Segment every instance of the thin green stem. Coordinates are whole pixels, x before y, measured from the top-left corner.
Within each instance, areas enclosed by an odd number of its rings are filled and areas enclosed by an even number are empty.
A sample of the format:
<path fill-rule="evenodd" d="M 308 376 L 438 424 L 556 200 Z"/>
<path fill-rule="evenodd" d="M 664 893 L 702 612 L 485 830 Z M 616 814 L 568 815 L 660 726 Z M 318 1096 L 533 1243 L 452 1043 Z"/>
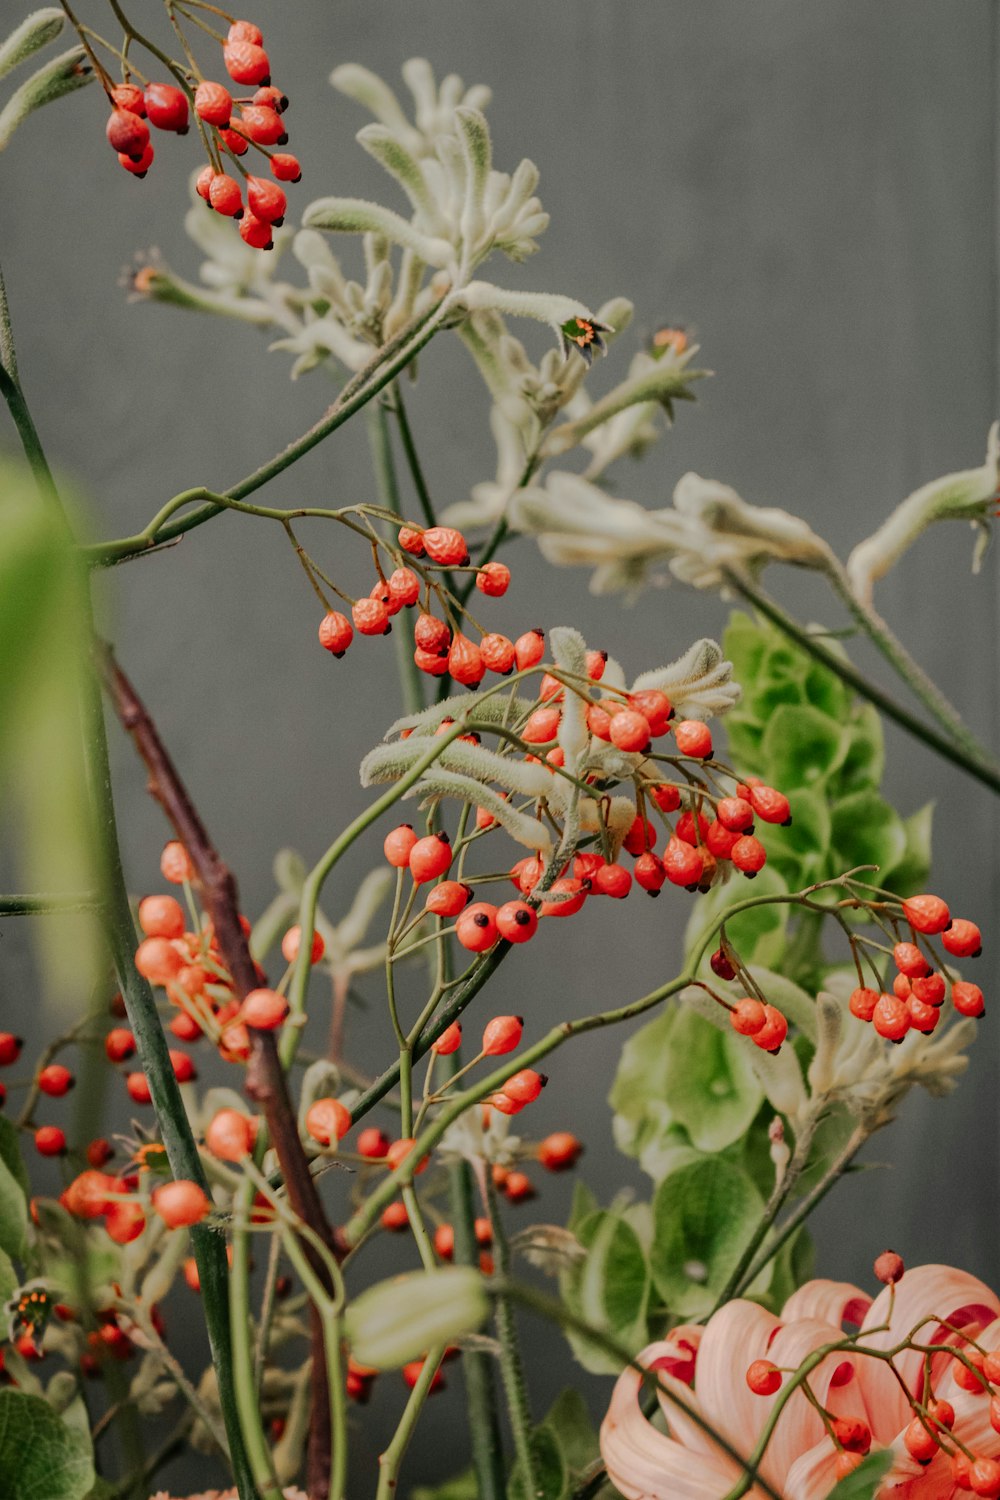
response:
<path fill-rule="evenodd" d="M 318 1252 L 322 1252 L 334 1285 L 334 1295 L 330 1296 L 313 1270 L 293 1228 L 285 1223 L 282 1229 L 282 1239 L 286 1253 L 301 1278 L 304 1287 L 322 1322 L 329 1401 L 329 1418 L 331 1438 L 329 1500 L 345 1500 L 348 1456 L 345 1373 L 342 1367 L 342 1314 L 344 1291 L 339 1269 L 318 1238 L 311 1233 L 306 1225 L 299 1225 L 300 1232 L 307 1236 Z"/>
<path fill-rule="evenodd" d="M 391 395 L 392 409 L 395 415 L 405 458 L 421 510 L 428 527 L 435 527 L 438 523 L 430 493 L 416 447 L 399 384 L 393 386 Z M 454 597 L 458 597 L 456 591 L 457 587 L 454 576 L 448 569 L 442 571 L 442 580 L 449 593 Z M 474 583 L 475 577 L 474 573 L 470 581 Z"/>
<path fill-rule="evenodd" d="M 405 1407 L 402 1416 L 391 1441 L 379 1458 L 380 1471 L 375 1500 L 390 1500 L 397 1488 L 400 1467 L 425 1401 L 438 1370 L 444 1353 L 444 1346 L 439 1346 L 428 1352 L 424 1359 L 422 1368 Z"/>
<path fill-rule="evenodd" d="M 851 587 L 846 572 L 838 562 L 829 567 L 828 573 L 832 586 L 854 619 L 901 678 L 930 713 L 969 757 L 1000 774 L 1000 765 L 970 731 L 958 712 L 938 686 L 913 658 L 885 621 L 872 606 L 859 598 Z"/>
<path fill-rule="evenodd" d="M 531 1441 L 533 1425 L 516 1322 L 516 1314 L 512 1299 L 501 1291 L 495 1296 L 495 1323 L 500 1349 L 499 1363 L 522 1488 L 526 1495 L 535 1496 L 538 1492 L 538 1480 Z M 487 1207 L 493 1234 L 493 1250 L 497 1272 L 502 1281 L 509 1281 L 511 1270 L 511 1252 L 499 1210 L 491 1173 L 487 1170 L 484 1180 Z"/>
<path fill-rule="evenodd" d="M 790 616 L 767 594 L 743 575 L 724 569 L 727 583 L 783 632 L 859 694 L 872 703 L 890 719 L 943 758 L 956 765 L 1000 795 L 1000 773 L 982 760 L 980 750 L 974 756 L 940 734 L 898 704 L 848 663 L 830 651 L 815 637 Z"/>
<path fill-rule="evenodd" d="M 223 493 L 227 499 L 241 501 L 280 474 L 341 426 L 391 381 L 433 337 L 445 315 L 445 302 L 439 302 L 427 313 L 410 324 L 375 356 L 364 369 L 349 382 L 323 417 L 280 453 Z M 94 565 L 108 565 L 139 554 L 180 536 L 220 514 L 225 507 L 220 503 L 209 501 L 185 515 L 158 525 L 156 520 L 136 535 L 84 549 L 86 559 Z"/>
<path fill-rule="evenodd" d="M 461 1363 L 466 1392 L 472 1460 L 479 1500 L 506 1500 L 505 1470 L 492 1358 L 483 1351 L 469 1349 L 464 1352 Z M 450 1203 L 455 1240 L 455 1260 L 458 1264 L 478 1266 L 480 1250 L 474 1231 L 475 1212 L 472 1171 L 468 1161 L 456 1158 L 449 1166 Z"/>
<path fill-rule="evenodd" d="M 393 513 L 399 515 L 399 497 L 388 424 L 384 405 L 379 401 L 370 406 L 367 414 L 369 442 L 377 488 L 383 505 Z M 395 617 L 393 631 L 398 671 L 406 713 L 419 713 L 424 708 L 423 679 L 414 659 L 414 641 L 412 617 L 409 610 L 401 610 Z M 383 532 L 394 537 L 395 531 L 390 522 L 384 522 Z"/>
<path fill-rule="evenodd" d="M 256 1385 L 250 1321 L 250 1260 L 248 1222 L 255 1190 L 254 1182 L 248 1177 L 240 1183 L 233 1201 L 232 1241 L 233 1257 L 229 1286 L 229 1313 L 234 1362 L 234 1382 L 236 1402 L 249 1462 L 262 1500 L 282 1500 L 281 1488 L 274 1470 L 270 1451 L 262 1422 Z"/>

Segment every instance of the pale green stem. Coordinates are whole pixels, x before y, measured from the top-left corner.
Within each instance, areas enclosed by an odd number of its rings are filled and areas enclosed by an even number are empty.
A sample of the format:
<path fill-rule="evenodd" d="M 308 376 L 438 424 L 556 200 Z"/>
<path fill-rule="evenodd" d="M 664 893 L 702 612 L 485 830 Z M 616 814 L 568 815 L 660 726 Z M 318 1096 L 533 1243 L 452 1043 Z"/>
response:
<path fill-rule="evenodd" d="M 444 1346 L 438 1346 L 426 1355 L 422 1368 L 408 1400 L 401 1419 L 390 1443 L 379 1458 L 380 1470 L 375 1500 L 388 1500 L 395 1494 L 401 1463 L 413 1434 L 419 1416 L 443 1357 Z"/>
<path fill-rule="evenodd" d="M 284 1224 L 281 1231 L 286 1253 L 301 1278 L 304 1287 L 322 1322 L 330 1407 L 331 1455 L 329 1500 L 345 1500 L 348 1453 L 345 1374 L 342 1364 L 342 1314 L 344 1290 L 338 1267 L 317 1237 L 303 1225 L 299 1227 L 321 1253 L 331 1273 L 335 1290 L 333 1299 L 328 1295 L 319 1278 L 314 1272 L 291 1226 Z"/>
<path fill-rule="evenodd" d="M 369 441 L 376 482 L 382 504 L 394 513 L 399 515 L 399 497 L 385 408 L 381 402 L 376 402 L 368 411 L 368 425 Z M 406 713 L 417 713 L 424 707 L 423 679 L 414 659 L 414 641 L 412 617 L 408 608 L 398 612 L 393 621 L 393 632 L 399 677 Z M 397 529 L 387 522 L 383 526 L 383 532 L 395 537 Z"/>
<path fill-rule="evenodd" d="M 532 1448 L 532 1420 L 516 1322 L 516 1314 L 512 1300 L 501 1291 L 497 1293 L 495 1301 L 495 1321 L 500 1349 L 499 1361 L 516 1456 L 520 1469 L 520 1482 L 525 1494 L 532 1497 L 540 1493 Z M 493 1249 L 497 1271 L 502 1281 L 508 1280 L 511 1272 L 511 1255 L 488 1163 L 484 1178 L 488 1212 L 493 1234 Z"/>
<path fill-rule="evenodd" d="M 262 1500 L 282 1500 L 282 1492 L 273 1467 L 270 1450 L 262 1424 L 256 1383 L 250 1323 L 250 1306 L 249 1235 L 247 1226 L 255 1191 L 253 1180 L 247 1178 L 240 1183 L 233 1201 L 232 1243 L 233 1255 L 229 1287 L 229 1312 L 234 1364 L 234 1383 L 241 1428 L 251 1469 Z"/>

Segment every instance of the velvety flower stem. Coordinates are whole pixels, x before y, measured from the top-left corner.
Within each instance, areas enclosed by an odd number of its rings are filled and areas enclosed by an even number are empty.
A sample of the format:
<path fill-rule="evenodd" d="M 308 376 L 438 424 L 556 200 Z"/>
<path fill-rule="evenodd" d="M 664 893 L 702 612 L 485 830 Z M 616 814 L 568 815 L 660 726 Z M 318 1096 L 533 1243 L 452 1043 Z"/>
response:
<path fill-rule="evenodd" d="M 539 1491 L 532 1446 L 532 1421 L 513 1301 L 501 1291 L 495 1297 L 495 1322 L 500 1348 L 499 1363 L 522 1488 L 527 1496 L 535 1496 Z M 511 1253 L 498 1205 L 495 1187 L 487 1163 L 485 1179 L 486 1200 L 493 1237 L 493 1249 L 497 1273 L 506 1282 L 511 1272 Z"/>
<path fill-rule="evenodd" d="M 468 1424 L 478 1500 L 505 1500 L 506 1490 L 503 1453 L 491 1356 L 482 1351 L 467 1349 L 461 1361 L 469 1419 Z M 451 1215 L 455 1238 L 455 1263 L 476 1266 L 479 1262 L 479 1246 L 474 1233 L 475 1206 L 473 1177 L 469 1162 L 456 1158 L 449 1166 Z"/>

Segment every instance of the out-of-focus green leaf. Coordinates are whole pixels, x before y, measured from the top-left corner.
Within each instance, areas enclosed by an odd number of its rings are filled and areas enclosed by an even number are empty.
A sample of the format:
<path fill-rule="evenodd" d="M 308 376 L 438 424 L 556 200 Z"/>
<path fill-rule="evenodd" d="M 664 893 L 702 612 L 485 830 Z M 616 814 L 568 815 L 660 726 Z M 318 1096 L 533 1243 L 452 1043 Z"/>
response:
<path fill-rule="evenodd" d="M 846 727 L 818 710 L 806 705 L 782 704 L 768 718 L 761 743 L 761 749 L 774 784 L 787 793 L 794 788 L 821 783 L 840 767 L 849 747 L 849 735 Z"/>
<path fill-rule="evenodd" d="M 906 836 L 899 816 L 877 791 L 871 789 L 854 793 L 837 802 L 833 810 L 831 833 L 834 862 L 840 870 L 864 864 L 874 864 L 881 870 L 890 870 L 902 859 L 906 844 Z"/>
<path fill-rule="evenodd" d="M 878 883 L 902 896 L 915 894 L 926 887 L 931 861 L 931 839 L 934 804 L 929 803 L 901 821 L 905 840 L 902 855 L 891 869 L 882 871 Z"/>
<path fill-rule="evenodd" d="M 95 1482 L 92 1446 L 89 1435 L 64 1423 L 45 1399 L 9 1388 L 0 1390 L 0 1475 L 3 1481 L 3 1500 L 85 1500 Z"/>
<path fill-rule="evenodd" d="M 644 1249 L 634 1229 L 617 1212 L 600 1210 L 582 1221 L 574 1232 L 588 1253 L 586 1259 L 563 1272 L 560 1278 L 561 1292 L 567 1306 L 593 1327 L 612 1335 L 628 1347 L 638 1347 L 646 1342 L 646 1313 L 650 1283 L 650 1274 Z M 593 1373 L 617 1373 L 617 1363 L 583 1334 L 567 1329 L 567 1337 L 580 1363 Z"/>
<path fill-rule="evenodd" d="M 457 1476 L 438 1485 L 424 1485 L 416 1487 L 412 1492 L 412 1500 L 479 1500 L 480 1493 L 476 1473 L 471 1467 Z"/>
<path fill-rule="evenodd" d="M 20 1258 L 24 1254 L 28 1219 L 27 1198 L 29 1190 L 27 1176 L 20 1153 L 16 1129 L 6 1118 L 0 1116 L 0 1249 L 8 1255 Z"/>
<path fill-rule="evenodd" d="M 838 1483 L 830 1493 L 829 1500 L 872 1500 L 877 1493 L 883 1479 L 891 1468 L 894 1456 L 891 1449 L 883 1449 L 869 1454 L 853 1472 Z"/>
<path fill-rule="evenodd" d="M 655 1235 L 650 1260 L 654 1283 L 672 1314 L 683 1317 L 699 1317 L 710 1311 L 733 1271 L 763 1211 L 763 1198 L 744 1171 L 721 1157 L 707 1157 L 680 1168 L 661 1183 L 654 1202 Z M 765 1289 L 770 1279 L 767 1272 L 759 1285 Z"/>
<path fill-rule="evenodd" d="M 530 1436 L 534 1478 L 534 1487 L 530 1488 L 519 1463 L 515 1464 L 508 1479 L 507 1492 L 508 1500 L 562 1500 L 566 1496 L 569 1476 L 564 1456 L 557 1437 L 545 1424 L 534 1430 Z"/>
<path fill-rule="evenodd" d="M 685 951 L 688 955 L 721 920 L 725 919 L 727 935 L 745 961 L 759 963 L 769 967 L 777 967 L 784 949 L 789 916 L 788 904 L 770 904 L 754 907 L 731 917 L 725 916 L 730 908 L 750 897 L 784 895 L 790 888 L 779 871 L 768 863 L 758 874 L 751 885 L 738 877 L 723 885 L 715 886 L 707 895 L 695 902 L 685 935 Z"/>
<path fill-rule="evenodd" d="M 60 520 L 39 496 L 26 466 L 0 462 L 0 528 L 5 539 L 0 554 L 0 650 L 4 665 L 0 680 L 0 812 L 19 834 L 13 862 L 23 889 L 63 896 L 93 896 L 98 883 L 83 752 L 81 693 L 88 641 L 83 601 L 84 579 Z M 85 1005 L 95 973 L 97 932 L 93 915 L 83 912 L 41 916 L 32 924 L 50 1000 L 78 1015 Z"/>
<path fill-rule="evenodd" d="M 787 827 L 780 825 L 767 827 L 764 838 L 769 860 L 781 873 L 792 890 L 831 874 L 829 854 L 831 834 L 830 800 L 818 789 L 794 788 L 787 793 L 792 814 L 792 824 Z"/>
<path fill-rule="evenodd" d="M 857 707 L 850 721 L 850 738 L 849 747 L 838 777 L 838 789 L 845 793 L 880 784 L 884 768 L 884 739 L 881 720 L 874 705 L 866 703 Z"/>
<path fill-rule="evenodd" d="M 665 1099 L 675 1119 L 684 1126 L 693 1145 L 704 1152 L 717 1152 L 744 1135 L 759 1108 L 764 1095 L 748 1061 L 747 1051 L 736 1034 L 717 1029 L 692 1010 L 682 1006 L 678 1012 L 664 1060 Z"/>

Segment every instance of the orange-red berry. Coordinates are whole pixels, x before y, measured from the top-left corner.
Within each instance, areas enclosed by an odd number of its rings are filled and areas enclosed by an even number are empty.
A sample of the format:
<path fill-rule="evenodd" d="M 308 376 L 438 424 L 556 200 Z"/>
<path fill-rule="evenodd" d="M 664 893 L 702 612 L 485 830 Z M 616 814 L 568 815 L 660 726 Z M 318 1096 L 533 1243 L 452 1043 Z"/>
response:
<path fill-rule="evenodd" d="M 964 1016 L 979 1017 L 984 1014 L 985 1008 L 983 992 L 978 985 L 965 981 L 956 981 L 952 986 L 952 1002 L 956 1010 Z"/>
<path fill-rule="evenodd" d="M 509 568 L 500 562 L 492 561 L 480 568 L 476 575 L 476 587 L 485 595 L 492 597 L 500 597 L 505 594 L 509 586 L 511 576 Z"/>
<path fill-rule="evenodd" d="M 490 1056 L 503 1055 L 515 1049 L 519 1045 L 523 1030 L 523 1018 L 516 1016 L 496 1016 L 488 1022 L 483 1032 L 482 1050 L 485 1055 Z"/>
<path fill-rule="evenodd" d="M 735 867 L 741 871 L 747 878 L 753 878 L 766 863 L 766 851 L 758 839 L 752 835 L 743 835 L 734 843 L 729 855 Z"/>
<path fill-rule="evenodd" d="M 467 687 L 476 687 L 482 680 L 486 669 L 479 646 L 461 633 L 456 631 L 450 647 L 447 660 L 449 673 L 454 680 Z"/>
<path fill-rule="evenodd" d="M 910 1029 L 910 1018 L 906 1002 L 895 995 L 884 993 L 880 996 L 873 1010 L 872 1021 L 877 1034 L 890 1041 L 899 1043 Z"/>
<path fill-rule="evenodd" d="M 547 1081 L 546 1075 L 541 1074 L 528 1067 L 517 1072 L 501 1086 L 501 1092 L 508 1098 L 521 1105 L 529 1104 L 538 1098 Z"/>
<path fill-rule="evenodd" d="M 368 1127 L 359 1134 L 356 1145 L 358 1154 L 368 1159 L 380 1159 L 385 1157 L 390 1143 L 388 1138 L 379 1127 Z"/>
<path fill-rule="evenodd" d="M 917 978 L 926 975 L 930 970 L 930 964 L 917 945 L 911 942 L 899 942 L 893 948 L 893 958 L 899 972 L 909 978 Z"/>
<path fill-rule="evenodd" d="M 450 1024 L 433 1043 L 431 1050 L 440 1055 L 449 1055 L 457 1051 L 461 1044 L 462 1038 L 461 1022 L 455 1021 Z"/>
<path fill-rule="evenodd" d="M 497 910 L 495 919 L 497 929 L 501 937 L 514 944 L 528 942 L 538 929 L 538 915 L 535 909 L 520 901 L 514 900 L 505 903 Z"/>
<path fill-rule="evenodd" d="M 484 636 L 478 644 L 482 661 L 487 669 L 500 675 L 507 675 L 512 671 L 515 664 L 515 646 L 506 636 L 499 633 L 491 633 Z"/>
<path fill-rule="evenodd" d="M 56 1126 L 42 1126 L 35 1130 L 34 1139 L 35 1148 L 40 1154 L 48 1157 L 63 1155 L 67 1149 L 67 1143 L 64 1131 Z"/>
<path fill-rule="evenodd" d="M 145 88 L 144 97 L 147 119 L 157 128 L 183 135 L 189 130 L 189 112 L 188 99 L 184 92 L 174 85 L 162 82 L 151 82 Z"/>
<path fill-rule="evenodd" d="M 753 997 L 745 997 L 736 1002 L 729 1013 L 730 1023 L 735 1031 L 741 1035 L 752 1036 L 761 1031 L 767 1021 L 765 1004 Z"/>
<path fill-rule="evenodd" d="M 266 85 L 270 80 L 270 64 L 267 54 L 259 44 L 242 39 L 227 41 L 223 51 L 223 57 L 226 70 L 235 82 L 246 85 Z"/>
<path fill-rule="evenodd" d="M 359 599 L 352 607 L 352 618 L 355 629 L 361 634 L 371 636 L 388 634 L 391 629 L 389 614 L 386 604 L 380 600 L 368 597 Z"/>
<path fill-rule="evenodd" d="M 435 526 L 424 531 L 422 535 L 423 546 L 426 553 L 434 562 L 447 567 L 465 565 L 469 559 L 468 546 L 462 534 L 454 528 Z"/>
<path fill-rule="evenodd" d="M 404 824 L 391 831 L 384 839 L 383 850 L 387 862 L 394 868 L 405 868 L 409 866 L 411 852 L 418 842 L 418 838 L 411 825 Z"/>
<path fill-rule="evenodd" d="M 193 878 L 194 870 L 184 845 L 179 840 L 172 840 L 165 845 L 161 855 L 160 864 L 161 875 L 169 882 L 175 884 L 181 884 Z"/>
<path fill-rule="evenodd" d="M 760 1359 L 752 1362 L 746 1372 L 746 1383 L 753 1393 L 759 1395 L 772 1395 L 779 1389 L 782 1383 L 782 1376 L 780 1370 L 771 1360 Z"/>
<path fill-rule="evenodd" d="M 489 903 L 478 902 L 468 906 L 459 916 L 455 931 L 456 938 L 460 945 L 472 952 L 483 952 L 493 946 L 499 935 L 497 925 L 497 908 Z"/>
<path fill-rule="evenodd" d="M 751 1039 L 761 1050 L 771 1053 L 777 1053 L 785 1039 L 788 1029 L 788 1023 L 784 1015 L 772 1005 L 764 1004 L 764 1022 L 760 1029 L 751 1034 Z"/>
<path fill-rule="evenodd" d="M 543 1167 L 551 1171 L 560 1171 L 572 1168 L 575 1164 L 583 1150 L 583 1145 L 575 1135 L 567 1131 L 553 1132 L 540 1142 L 537 1149 L 537 1158 Z"/>
<path fill-rule="evenodd" d="M 305 1116 L 305 1129 L 312 1139 L 323 1146 L 336 1145 L 351 1128 L 351 1114 L 345 1105 L 330 1096 L 313 1102 Z"/>
<path fill-rule="evenodd" d="M 411 848 L 409 858 L 409 868 L 415 883 L 422 884 L 437 879 L 445 874 L 451 865 L 453 853 L 447 834 L 441 832 L 416 840 Z"/>
<path fill-rule="evenodd" d="M 982 950 L 982 939 L 979 927 L 967 919 L 957 918 L 952 921 L 951 926 L 941 934 L 942 945 L 948 952 L 957 957 L 978 957 Z"/>
<path fill-rule="evenodd" d="M 152 1192 L 152 1207 L 169 1228 L 186 1227 L 201 1222 L 211 1210 L 211 1202 L 202 1188 L 195 1182 L 183 1178 L 162 1185 Z"/>
<path fill-rule="evenodd" d="M 866 1022 L 871 1021 L 879 998 L 879 993 L 868 987 L 857 987 L 852 992 L 849 998 L 849 1009 L 856 1018 Z"/>
<path fill-rule="evenodd" d="M 698 720 L 682 720 L 674 726 L 674 736 L 678 751 L 682 755 L 700 759 L 710 759 L 713 752 L 712 736 L 707 724 Z"/>
<path fill-rule="evenodd" d="M 288 1013 L 289 1007 L 287 999 L 281 994 L 269 988 L 258 988 L 248 993 L 240 1008 L 239 1017 L 243 1024 L 258 1030 L 274 1030 L 283 1023 Z"/>
<path fill-rule="evenodd" d="M 901 1256 L 889 1249 L 879 1255 L 874 1262 L 873 1271 L 876 1279 L 886 1285 L 894 1285 L 902 1279 L 905 1271 L 905 1264 Z"/>
<path fill-rule="evenodd" d="M 212 1155 L 223 1161 L 237 1162 L 248 1156 L 253 1149 L 257 1131 L 257 1122 L 236 1109 L 225 1108 L 218 1110 L 209 1123 L 205 1133 L 205 1146 Z"/>
<path fill-rule="evenodd" d="M 73 1073 L 62 1064 L 50 1064 L 41 1070 L 37 1079 L 37 1086 L 41 1092 L 51 1097 L 62 1097 L 74 1086 L 75 1080 Z"/>
<path fill-rule="evenodd" d="M 287 930 L 282 939 L 281 952 L 287 963 L 295 963 L 301 947 L 301 926 L 297 924 Z M 314 930 L 310 947 L 310 964 L 315 964 L 323 958 L 326 947 L 325 940 L 320 932 Z"/>
<path fill-rule="evenodd" d="M 514 642 L 516 666 L 520 670 L 525 670 L 537 664 L 542 658 L 544 654 L 544 632 L 538 629 L 533 629 L 524 633 Z"/>
<path fill-rule="evenodd" d="M 194 105 L 196 114 L 205 122 L 221 127 L 228 126 L 232 111 L 232 98 L 230 93 L 222 84 L 209 80 L 204 80 L 196 87 Z"/>
<path fill-rule="evenodd" d="M 943 932 L 950 925 L 951 919 L 947 904 L 938 896 L 931 894 L 922 894 L 907 899 L 903 903 L 903 914 L 915 931 L 931 935 Z"/>

